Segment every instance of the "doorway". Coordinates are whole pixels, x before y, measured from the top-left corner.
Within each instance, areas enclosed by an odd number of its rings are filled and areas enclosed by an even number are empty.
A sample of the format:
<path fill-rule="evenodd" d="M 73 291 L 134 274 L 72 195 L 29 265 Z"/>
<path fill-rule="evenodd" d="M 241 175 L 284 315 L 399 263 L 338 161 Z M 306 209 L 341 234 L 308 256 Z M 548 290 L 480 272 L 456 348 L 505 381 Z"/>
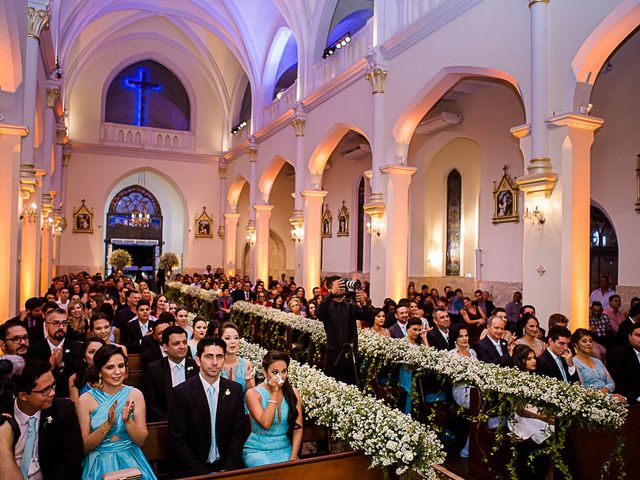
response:
<path fill-rule="evenodd" d="M 618 262 L 619 256 L 616 232 L 610 220 L 602 210 L 591 204 L 590 239 L 590 292 L 598 288 L 598 280 L 600 275 L 605 275 L 609 276 L 611 288 L 615 288 L 618 282 Z"/>

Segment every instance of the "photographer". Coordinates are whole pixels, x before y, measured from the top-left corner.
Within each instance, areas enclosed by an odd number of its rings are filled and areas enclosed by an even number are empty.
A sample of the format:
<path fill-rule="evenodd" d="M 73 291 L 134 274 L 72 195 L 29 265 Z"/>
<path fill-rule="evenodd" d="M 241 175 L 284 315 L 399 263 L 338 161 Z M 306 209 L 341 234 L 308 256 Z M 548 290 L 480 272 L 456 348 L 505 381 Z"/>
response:
<path fill-rule="evenodd" d="M 358 336 L 356 320 L 362 320 L 370 326 L 373 322 L 373 311 L 371 307 L 366 306 L 366 298 L 360 289 L 360 281 L 351 282 L 349 295 L 347 295 L 346 280 L 338 276 L 334 276 L 327 279 L 327 285 L 331 290 L 318 306 L 316 312 L 317 317 L 324 324 L 327 340 L 325 351 L 325 363 L 324 372 L 328 375 L 343 382 L 356 385 L 358 384 L 357 370 Z"/>

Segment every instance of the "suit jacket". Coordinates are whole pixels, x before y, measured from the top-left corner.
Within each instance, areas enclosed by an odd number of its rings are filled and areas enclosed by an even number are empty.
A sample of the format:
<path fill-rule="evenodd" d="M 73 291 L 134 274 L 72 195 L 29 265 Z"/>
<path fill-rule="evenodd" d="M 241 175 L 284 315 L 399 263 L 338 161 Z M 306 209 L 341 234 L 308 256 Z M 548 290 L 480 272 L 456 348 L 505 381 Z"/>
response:
<path fill-rule="evenodd" d="M 26 316 L 22 322 L 27 332 L 29 339 L 30 344 L 34 344 L 45 340 L 43 327 L 44 323 L 44 319 L 41 317 L 37 318 Z M 33 323 L 33 325 L 29 327 L 29 323 Z"/>
<path fill-rule="evenodd" d="M 616 386 L 616 392 L 626 397 L 629 403 L 637 403 L 637 398 L 640 397 L 640 363 L 634 349 L 629 345 L 610 350 L 607 355 L 607 366 Z"/>
<path fill-rule="evenodd" d="M 65 339 L 63 346 L 62 366 L 55 368 L 52 372 L 56 381 L 56 397 L 69 397 L 69 378 L 75 371 L 77 359 L 80 354 L 82 347 L 82 343 L 68 339 Z M 28 357 L 38 359 L 48 363 L 52 352 L 46 340 L 30 346 L 27 355 Z"/>
<path fill-rule="evenodd" d="M 233 300 L 233 302 L 241 301 L 245 301 L 245 291 L 242 289 L 238 290 L 234 290 L 232 293 L 231 291 L 231 296 Z M 249 293 L 249 301 L 251 302 L 255 301 L 256 297 L 255 293 L 251 290 Z"/>
<path fill-rule="evenodd" d="M 390 336 L 393 338 L 397 338 L 401 339 L 405 337 L 406 336 L 402 330 L 398 322 L 397 321 L 389 328 Z"/>
<path fill-rule="evenodd" d="M 565 381 L 558 365 L 549 351 L 545 350 L 537 359 L 536 373 L 550 377 L 555 378 L 560 381 Z M 561 359 L 566 376 L 570 383 L 579 383 L 579 378 L 576 370 L 573 375 L 569 375 L 569 368 L 564 359 Z"/>
<path fill-rule="evenodd" d="M 618 331 L 615 338 L 615 344 L 620 347 L 625 346 L 629 344 L 628 336 L 633 325 L 633 321 L 629 316 L 618 326 Z"/>
<path fill-rule="evenodd" d="M 126 345 L 129 353 L 141 354 L 142 350 L 141 347 L 141 343 L 144 337 L 140 328 L 140 323 L 136 317 L 128 322 L 127 327 L 127 336 L 126 334 L 127 341 Z M 152 320 L 148 320 L 148 332 L 151 332 L 153 328 L 155 322 Z"/>
<path fill-rule="evenodd" d="M 451 330 L 449 330 L 449 340 L 445 339 L 445 338 L 438 328 L 435 328 L 430 330 L 427 334 L 427 339 L 430 346 L 438 350 L 451 350 L 453 347 L 453 343 L 451 340 Z"/>
<path fill-rule="evenodd" d="M 63 479 L 80 480 L 82 476 L 82 464 L 84 456 L 84 449 L 81 431 L 74 404 L 69 399 L 54 398 L 52 405 L 47 409 L 41 411 L 38 434 L 38 458 L 42 474 L 44 479 Z M 13 416 L 13 402 L 3 405 L 2 411 Z"/>
<path fill-rule="evenodd" d="M 173 448 L 174 473 L 184 477 L 208 474 L 207 461 L 212 439 L 211 422 L 207 398 L 200 375 L 196 375 L 174 388 L 170 397 L 168 419 L 171 444 Z M 216 442 L 220 456 L 222 468 L 228 470 L 243 468 L 242 452 L 246 436 L 245 431 L 246 427 L 242 385 L 221 377 L 220 379 L 216 417 Z"/>
<path fill-rule="evenodd" d="M 168 357 L 155 361 L 147 365 L 142 380 L 142 389 L 147 407 L 148 421 L 167 421 L 167 416 L 168 400 L 173 389 L 172 384 L 171 371 Z M 185 378 L 188 379 L 197 374 L 199 370 L 195 361 L 190 358 L 185 358 Z"/>
<path fill-rule="evenodd" d="M 141 359 L 143 367 L 145 367 L 156 360 L 160 360 L 165 358 L 162 352 L 162 346 L 157 343 L 153 337 L 149 335 L 145 337 L 142 341 L 141 346 L 145 346 L 145 343 L 149 344 L 148 340 L 153 340 L 153 345 L 149 348 L 144 348 L 141 355 Z"/>
<path fill-rule="evenodd" d="M 488 336 L 487 336 L 475 344 L 473 348 L 476 352 L 478 359 L 483 362 L 495 364 L 502 366 L 511 366 L 511 356 L 508 351 L 508 344 L 506 340 L 500 338 L 500 343 L 503 354 L 502 357 L 499 353 L 494 344 Z"/>
<path fill-rule="evenodd" d="M 153 335 L 145 335 L 142 339 L 140 343 L 140 348 L 142 353 L 143 353 L 147 350 L 153 347 L 157 347 L 158 345 L 157 341 L 156 340 Z"/>
<path fill-rule="evenodd" d="M 117 311 L 114 318 L 113 325 L 119 329 L 121 333 L 121 343 L 127 345 L 127 336 L 128 330 L 127 326 L 129 321 L 137 315 L 131 310 L 129 306 L 125 305 Z"/>

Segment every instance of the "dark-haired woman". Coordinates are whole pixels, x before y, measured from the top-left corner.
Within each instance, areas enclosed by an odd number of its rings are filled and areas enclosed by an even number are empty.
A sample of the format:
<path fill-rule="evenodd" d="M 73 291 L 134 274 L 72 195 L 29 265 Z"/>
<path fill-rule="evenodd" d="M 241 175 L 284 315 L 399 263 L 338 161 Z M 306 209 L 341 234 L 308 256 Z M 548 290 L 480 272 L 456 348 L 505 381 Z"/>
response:
<path fill-rule="evenodd" d="M 106 344 L 103 339 L 94 336 L 85 341 L 82 348 L 76 364 L 76 373 L 72 374 L 69 379 L 69 385 L 70 399 L 77 405 L 79 397 L 93 387 L 87 380 L 87 370 L 93 366 L 93 357 L 97 350 Z"/>
<path fill-rule="evenodd" d="M 111 345 L 107 345 L 100 348 L 93 356 L 94 367 L 88 380 L 98 385 L 80 396 L 77 407 L 86 455 L 83 464 L 83 479 L 100 479 L 106 473 L 129 468 L 136 468 L 140 470 L 142 480 L 157 479 L 140 448 L 144 444 L 148 436 L 146 421 L 146 408 L 144 398 L 140 391 L 123 383 L 127 375 L 127 359 L 121 348 Z"/>
<path fill-rule="evenodd" d="M 288 379 L 288 370 L 290 362 L 289 356 L 282 352 L 273 351 L 266 354 L 262 363 L 265 379 L 260 385 L 247 391 L 246 396 L 246 401 L 250 411 L 252 431 L 244 446 L 243 453 L 243 461 L 247 467 L 255 467 L 270 464 L 284 462 L 297 459 L 302 440 L 302 405 L 299 393 L 290 383 Z"/>

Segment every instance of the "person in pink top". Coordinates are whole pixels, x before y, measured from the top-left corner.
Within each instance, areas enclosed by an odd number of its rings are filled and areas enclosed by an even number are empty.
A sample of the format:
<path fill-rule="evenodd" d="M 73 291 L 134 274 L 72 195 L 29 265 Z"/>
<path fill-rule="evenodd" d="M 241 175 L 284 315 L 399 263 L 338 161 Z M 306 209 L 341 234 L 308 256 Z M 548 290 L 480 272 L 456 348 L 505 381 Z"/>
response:
<path fill-rule="evenodd" d="M 626 318 L 624 314 L 620 312 L 621 300 L 621 296 L 615 294 L 609 297 L 608 306 L 603 312 L 609 317 L 611 326 L 613 331 L 617 333 L 619 326 Z"/>

